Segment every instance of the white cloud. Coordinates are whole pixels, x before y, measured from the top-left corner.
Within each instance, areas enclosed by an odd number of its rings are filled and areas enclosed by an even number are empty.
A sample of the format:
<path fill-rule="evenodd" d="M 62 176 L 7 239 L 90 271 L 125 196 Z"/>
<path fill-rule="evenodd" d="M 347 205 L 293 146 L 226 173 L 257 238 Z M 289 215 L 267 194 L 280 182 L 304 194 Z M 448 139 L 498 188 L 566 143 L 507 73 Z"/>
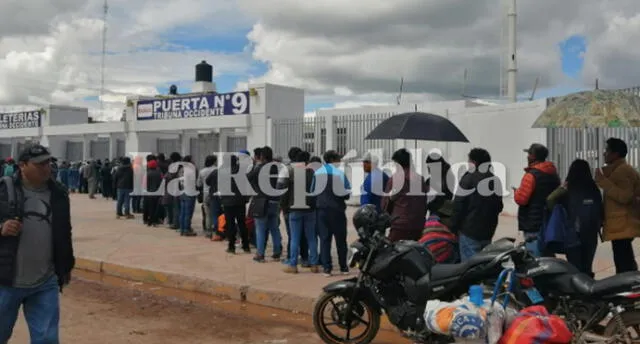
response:
<path fill-rule="evenodd" d="M 462 88 L 464 69 L 469 70 L 465 93 L 485 97 L 493 97 L 499 94 L 500 57 L 504 52 L 501 43 L 501 26 L 505 20 L 501 0 L 398 0 L 394 1 L 372 0 L 328 0 L 309 2 L 294 0 L 239 0 L 244 10 L 257 20 L 249 36 L 253 44 L 254 57 L 269 64 L 269 72 L 253 81 L 267 81 L 304 87 L 313 95 L 345 101 L 346 90 L 357 98 L 367 95 L 384 94 L 387 99 L 397 93 L 400 78 L 404 77 L 406 91 L 418 94 L 430 94 L 450 98 L 459 98 Z M 640 40 L 640 3 L 636 0 L 569 0 L 563 1 L 542 0 L 538 1 L 518 1 L 518 91 L 523 92 L 532 88 L 536 77 L 540 78 L 539 89 L 550 88 L 573 82 L 562 74 L 559 43 L 574 34 L 586 35 L 588 41 L 582 85 L 592 84 L 595 77 L 599 77 L 602 85 L 611 88 L 640 84 L 640 70 L 634 67 L 640 58 L 640 49 L 635 42 Z"/>
<path fill-rule="evenodd" d="M 194 50 L 166 44 L 166 38 L 195 38 L 199 36 L 224 35 L 250 25 L 247 18 L 239 15 L 234 1 L 222 0 L 211 3 L 203 0 L 146 0 L 142 1 L 110 0 L 106 67 L 105 74 L 105 117 L 119 118 L 126 94 L 155 94 L 157 86 L 176 82 L 182 91 L 188 91 L 194 72 L 194 65 L 205 59 L 213 65 L 215 74 L 230 74 L 247 78 L 252 61 L 250 52 L 231 54 L 220 52 Z M 100 94 L 102 33 L 101 11 L 103 0 L 55 0 L 56 5 L 43 6 L 41 0 L 5 1 L 0 4 L 0 11 L 3 15 L 0 25 L 0 104 L 39 104 L 48 102 L 86 106 L 97 109 L 98 103 L 83 101 L 87 97 L 94 97 Z"/>
<path fill-rule="evenodd" d="M 194 65 L 203 59 L 213 64 L 216 73 L 235 75 L 250 82 L 269 82 L 302 87 L 307 90 L 307 103 L 335 103 L 340 107 L 362 105 L 395 104 L 401 77 L 405 78 L 403 103 L 460 97 L 464 71 L 468 71 L 466 94 L 488 98 L 498 95 L 503 11 L 499 0 L 348 0 L 301 1 L 297 0 L 109 0 L 108 40 L 106 113 L 113 118 L 119 117 L 124 96 L 131 93 L 154 93 L 156 86 L 176 82 L 181 90 L 189 88 Z M 103 0 L 2 0 L 0 6 L 0 104 L 38 104 L 56 102 L 97 107 L 97 103 L 83 101 L 84 97 L 96 96 L 100 91 L 101 11 Z M 640 48 L 634 42 L 640 41 L 640 3 L 636 0 L 608 0 L 522 1 L 518 2 L 519 66 L 518 91 L 523 94 L 532 87 L 536 77 L 540 78 L 539 89 L 575 87 L 575 82 L 561 74 L 559 42 L 575 34 L 585 35 L 588 42 L 583 77 L 578 86 L 591 86 L 597 77 L 606 88 L 625 87 L 640 84 L 640 69 L 634 67 L 640 59 Z M 166 37 L 219 36 L 250 28 L 250 48 L 239 54 L 190 50 L 168 44 Z M 250 77 L 253 58 L 269 65 L 267 74 Z M 239 82 L 237 87 L 246 88 L 246 82 Z"/>

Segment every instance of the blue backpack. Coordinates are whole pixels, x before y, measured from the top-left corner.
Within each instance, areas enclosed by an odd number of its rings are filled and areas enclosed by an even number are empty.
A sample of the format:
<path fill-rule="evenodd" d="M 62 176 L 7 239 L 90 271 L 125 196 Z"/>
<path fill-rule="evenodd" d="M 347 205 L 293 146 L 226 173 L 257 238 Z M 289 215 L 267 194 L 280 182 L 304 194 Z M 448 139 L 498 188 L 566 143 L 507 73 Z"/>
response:
<path fill-rule="evenodd" d="M 15 172 L 15 165 L 7 165 L 4 167 L 3 176 L 7 177 L 8 176 L 13 176 L 13 175 Z"/>

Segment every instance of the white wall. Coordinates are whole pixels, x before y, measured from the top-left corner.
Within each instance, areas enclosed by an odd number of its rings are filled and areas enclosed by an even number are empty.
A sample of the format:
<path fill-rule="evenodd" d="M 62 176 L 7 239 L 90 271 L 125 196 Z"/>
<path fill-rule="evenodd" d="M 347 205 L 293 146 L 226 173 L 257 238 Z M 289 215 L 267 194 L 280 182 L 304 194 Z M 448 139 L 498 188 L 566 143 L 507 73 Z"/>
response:
<path fill-rule="evenodd" d="M 73 124 L 84 124 L 88 123 L 88 118 L 89 116 L 87 108 L 83 108 L 67 106 L 57 105 L 50 105 L 47 110 L 45 115 L 43 119 L 43 126 L 53 126 Z"/>
<path fill-rule="evenodd" d="M 546 107 L 546 98 L 535 101 L 504 105 L 478 106 L 467 101 L 455 101 L 417 104 L 418 111 L 433 113 L 450 119 L 467 137 L 469 143 L 418 142 L 417 147 L 422 152 L 423 156 L 416 160 L 418 170 L 425 175 L 426 166 L 424 165 L 427 153 L 434 148 L 440 149 L 449 163 L 453 164 L 466 162 L 468 153 L 472 148 L 477 147 L 487 149 L 492 157 L 493 161 L 503 164 L 506 169 L 506 189 L 510 192 L 511 185 L 518 186 L 526 165 L 526 156 L 522 149 L 528 148 L 531 143 L 541 143 L 546 145 L 546 129 L 535 129 L 531 128 L 534 121 Z M 402 106 L 370 107 L 347 109 L 337 109 L 318 112 L 323 116 L 335 116 L 351 114 L 393 112 L 398 113 L 415 110 L 416 106 L 400 105 Z M 516 214 L 517 206 L 513 201 L 512 195 L 508 195 L 504 199 L 506 214 Z M 397 140 L 395 146 L 396 150 L 403 147 L 410 150 L 414 149 L 415 145 L 414 141 Z M 360 190 L 362 179 L 352 179 L 354 190 Z M 360 198 L 355 196 L 348 203 L 357 204 Z M 360 166 L 355 166 L 354 172 L 358 170 Z"/>

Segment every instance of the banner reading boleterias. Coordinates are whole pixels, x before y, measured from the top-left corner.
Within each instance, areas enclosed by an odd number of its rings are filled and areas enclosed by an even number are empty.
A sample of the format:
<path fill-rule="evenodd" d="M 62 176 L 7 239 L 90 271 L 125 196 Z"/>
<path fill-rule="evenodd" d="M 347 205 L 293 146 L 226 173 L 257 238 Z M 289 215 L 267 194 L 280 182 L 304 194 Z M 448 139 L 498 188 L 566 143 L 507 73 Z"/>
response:
<path fill-rule="evenodd" d="M 230 115 L 250 114 L 250 102 L 249 91 L 245 92 L 237 92 L 222 94 L 189 95 L 147 100 L 140 100 L 137 104 L 137 120 L 152 120 L 194 118 L 210 117 Z"/>
<path fill-rule="evenodd" d="M 33 128 L 37 128 L 41 126 L 41 122 L 42 114 L 40 110 L 33 111 L 27 111 L 11 113 L 0 113 L 0 129 L 14 129 Z"/>

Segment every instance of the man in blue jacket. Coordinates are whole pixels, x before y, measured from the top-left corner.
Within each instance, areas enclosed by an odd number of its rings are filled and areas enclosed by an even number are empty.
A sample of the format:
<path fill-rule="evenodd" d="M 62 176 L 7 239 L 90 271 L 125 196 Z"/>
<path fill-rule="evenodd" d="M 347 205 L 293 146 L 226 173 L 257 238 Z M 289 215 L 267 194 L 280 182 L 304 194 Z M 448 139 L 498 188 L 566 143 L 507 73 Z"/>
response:
<path fill-rule="evenodd" d="M 361 196 L 360 197 L 360 205 L 363 206 L 369 204 L 375 205 L 378 212 L 381 212 L 381 202 L 384 189 L 388 181 L 389 177 L 388 175 L 378 168 L 377 158 L 368 154 L 364 157 L 363 166 L 364 171 L 367 175 L 363 183 Z"/>

